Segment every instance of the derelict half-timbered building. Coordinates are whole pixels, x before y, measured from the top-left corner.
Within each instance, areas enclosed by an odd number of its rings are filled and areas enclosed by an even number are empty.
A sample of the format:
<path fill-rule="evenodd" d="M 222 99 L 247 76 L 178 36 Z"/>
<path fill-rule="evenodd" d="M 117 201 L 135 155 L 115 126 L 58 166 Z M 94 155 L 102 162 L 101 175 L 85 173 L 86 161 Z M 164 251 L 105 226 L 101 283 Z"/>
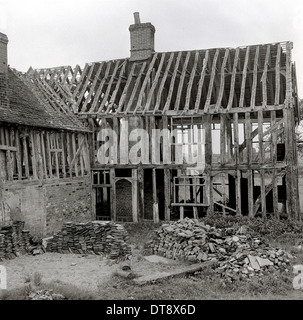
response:
<path fill-rule="evenodd" d="M 136 12 L 134 24 L 130 26 L 131 58 L 91 63 L 73 68 L 69 66 L 37 70 L 30 68 L 26 74 L 19 74 L 19 78 L 26 82 L 30 82 L 33 89 L 50 105 L 58 105 L 61 112 L 71 110 L 78 118 L 87 123 L 92 134 L 88 135 L 92 191 L 92 209 L 94 217 L 107 220 L 128 221 L 171 219 L 187 216 L 198 217 L 216 211 L 226 214 L 248 215 L 252 217 L 257 215 L 296 218 L 300 217 L 295 129 L 299 119 L 299 112 L 295 66 L 291 59 L 292 42 L 285 42 L 246 46 L 235 48 L 222 48 L 160 53 L 154 51 L 154 25 L 141 22 Z M 74 164 L 71 154 L 66 149 L 65 163 Z"/>
<path fill-rule="evenodd" d="M 69 109 L 65 109 L 60 101 L 48 102 L 30 80 L 15 70 L 8 67 L 6 51 L 8 40 L 4 34 L 0 34 L 1 65 L 0 70 L 0 227 L 17 220 L 25 221 L 26 228 L 31 230 L 31 234 L 42 235 L 51 234 L 59 229 L 66 220 L 87 221 L 92 220 L 91 211 L 91 202 L 89 198 L 91 189 L 89 152 L 88 143 L 90 131 Z"/>

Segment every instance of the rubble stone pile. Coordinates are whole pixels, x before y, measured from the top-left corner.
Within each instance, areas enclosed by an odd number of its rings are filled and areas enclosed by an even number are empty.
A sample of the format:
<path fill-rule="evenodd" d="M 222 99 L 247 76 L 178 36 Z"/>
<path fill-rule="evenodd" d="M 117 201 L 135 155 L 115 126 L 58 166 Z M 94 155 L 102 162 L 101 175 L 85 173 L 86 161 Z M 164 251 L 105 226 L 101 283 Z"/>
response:
<path fill-rule="evenodd" d="M 155 235 L 152 241 L 148 243 L 154 254 L 155 254 L 178 260 L 188 261 L 193 263 L 207 261 L 216 260 L 215 268 L 217 273 L 231 281 L 235 279 L 248 278 L 257 275 L 262 275 L 266 272 L 270 272 L 274 270 L 287 270 L 290 260 L 293 256 L 279 248 L 271 248 L 265 241 L 260 238 L 251 236 L 245 226 L 234 228 L 228 228 L 222 229 L 209 226 L 196 219 L 185 218 L 185 219 L 163 225 L 155 231 Z"/>
<path fill-rule="evenodd" d="M 106 221 L 91 221 L 93 222 L 81 223 L 77 223 L 67 222 L 63 225 L 62 230 L 54 235 L 47 243 L 46 250 L 51 252 L 68 253 L 77 253 L 84 254 L 82 253 L 95 254 L 106 254 L 110 259 L 114 259 L 131 254 L 131 248 L 128 242 L 128 233 L 122 225 Z"/>
<path fill-rule="evenodd" d="M 4 259 L 12 259 L 22 254 L 25 254 L 29 252 L 31 246 L 30 241 L 30 235 L 28 230 L 23 230 L 25 222 L 21 221 L 16 221 L 11 225 L 2 227 L 0 230 L 0 261 Z"/>

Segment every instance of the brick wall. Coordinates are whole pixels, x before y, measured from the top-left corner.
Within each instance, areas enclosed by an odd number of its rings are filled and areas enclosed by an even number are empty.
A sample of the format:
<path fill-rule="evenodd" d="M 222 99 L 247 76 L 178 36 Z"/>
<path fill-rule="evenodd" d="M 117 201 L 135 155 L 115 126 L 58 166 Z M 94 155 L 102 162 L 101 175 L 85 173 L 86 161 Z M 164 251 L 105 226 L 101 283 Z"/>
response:
<path fill-rule="evenodd" d="M 59 182 L 54 180 L 40 183 L 38 182 L 7 182 L 3 184 L 3 188 L 0 195 L 3 205 L 0 209 L 0 227 L 9 224 L 14 221 L 20 220 L 25 221 L 25 228 L 30 230 L 31 234 L 41 236 L 49 236 L 56 232 L 61 230 L 63 223 L 67 221 L 80 222 L 92 221 L 91 208 L 91 187 L 89 177 L 83 177 L 81 178 L 65 179 Z"/>
<path fill-rule="evenodd" d="M 52 234 L 60 230 L 64 222 L 68 221 L 77 222 L 86 222 L 92 220 L 91 212 L 91 196 L 90 189 L 91 191 L 90 179 L 85 178 L 77 182 L 72 182 L 49 185 L 45 186 L 46 212 L 46 230 L 47 234 Z"/>
<path fill-rule="evenodd" d="M 130 61 L 149 59 L 154 51 L 154 36 L 155 30 L 154 26 L 150 23 L 141 23 L 137 24 L 134 24 L 129 27 L 130 34 L 131 50 L 131 54 Z"/>

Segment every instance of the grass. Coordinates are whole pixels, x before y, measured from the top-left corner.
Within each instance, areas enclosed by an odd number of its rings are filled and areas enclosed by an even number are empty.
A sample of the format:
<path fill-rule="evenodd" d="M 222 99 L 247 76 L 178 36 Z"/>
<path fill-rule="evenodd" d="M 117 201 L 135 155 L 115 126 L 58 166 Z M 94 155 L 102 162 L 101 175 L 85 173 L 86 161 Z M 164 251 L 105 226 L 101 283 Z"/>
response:
<path fill-rule="evenodd" d="M 2 295 L 2 300 L 28 300 L 29 294 L 38 290 L 46 290 L 51 291 L 54 293 L 63 295 L 67 300 L 92 300 L 96 299 L 96 296 L 90 292 L 84 290 L 72 285 L 59 281 L 59 280 L 46 283 L 42 281 L 42 276 L 39 272 L 35 272 L 32 277 L 26 275 L 25 281 L 25 285 L 21 287 L 9 290 L 3 290 Z"/>
<path fill-rule="evenodd" d="M 212 299 L 217 300 L 248 300 L 303 299 L 303 290 L 293 290 L 292 281 L 295 276 L 292 272 L 292 265 L 299 264 L 303 262 L 303 251 L 297 248 L 297 244 L 302 244 L 302 228 L 303 224 L 290 222 L 284 222 L 263 223 L 257 219 L 251 220 L 247 218 L 229 217 L 206 217 L 205 222 L 218 227 L 248 225 L 249 229 L 269 242 L 271 246 L 281 248 L 291 253 L 294 257 L 289 268 L 289 272 L 276 271 L 275 273 L 266 274 L 260 278 L 254 277 L 247 280 L 237 280 L 232 283 L 227 282 L 222 278 L 210 267 L 194 273 L 158 281 L 141 286 L 134 284 L 132 280 L 137 274 L 133 274 L 129 277 L 125 277 L 115 271 L 107 283 L 99 285 L 97 292 L 87 292 L 72 285 L 66 284 L 60 281 L 54 281 L 50 283 L 44 283 L 41 274 L 37 273 L 26 277 L 24 287 L 4 292 L 3 299 L 12 300 L 24 300 L 33 289 L 46 289 L 61 294 L 69 300 L 171 300 L 175 299 L 182 300 L 207 300 Z M 148 222 L 135 224 L 125 223 L 124 227 L 128 231 L 130 243 L 135 250 L 132 259 L 140 261 L 145 253 L 146 248 L 144 244 L 152 238 L 154 234 L 153 230 L 161 226 Z"/>

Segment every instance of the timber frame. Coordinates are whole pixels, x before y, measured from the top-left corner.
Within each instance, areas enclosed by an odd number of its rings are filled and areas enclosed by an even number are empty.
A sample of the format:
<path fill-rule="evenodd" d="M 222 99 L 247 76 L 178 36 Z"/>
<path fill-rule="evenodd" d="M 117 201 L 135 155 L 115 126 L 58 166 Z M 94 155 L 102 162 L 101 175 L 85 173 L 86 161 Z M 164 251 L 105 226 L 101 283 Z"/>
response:
<path fill-rule="evenodd" d="M 96 197 L 102 197 L 101 206 L 108 206 L 110 210 L 99 214 L 99 218 L 126 221 L 172 219 L 187 216 L 197 217 L 217 211 L 227 214 L 258 216 L 272 215 L 277 218 L 284 217 L 300 220 L 297 159 L 295 129 L 299 115 L 295 65 L 291 59 L 292 42 L 283 42 L 232 48 L 218 48 L 205 50 L 153 53 L 149 59 L 138 61 L 126 59 L 89 63 L 82 68 L 77 65 L 74 69 L 69 66 L 45 69 L 31 69 L 25 74 L 19 74 L 20 78 L 27 79 L 51 105 L 59 101 L 61 110 L 71 110 L 87 123 L 93 134 L 89 136 L 90 160 L 93 187 L 96 192 L 93 200 L 95 205 Z M 161 154 L 157 162 L 153 161 L 152 139 L 156 139 L 152 134 L 152 129 L 172 129 L 178 128 L 183 144 L 183 138 L 189 135 L 189 129 L 198 128 L 203 129 L 205 141 L 186 140 L 188 147 L 205 153 L 205 167 L 203 172 L 195 173 L 192 166 L 175 162 L 165 163 L 165 155 L 174 151 L 177 141 L 167 146 L 161 139 L 153 142 L 160 145 Z M 102 145 L 98 138 L 98 133 L 105 128 L 113 130 L 117 134 L 115 153 L 112 159 L 120 158 L 130 151 L 125 142 L 131 129 L 139 128 L 149 132 L 148 160 L 137 163 L 111 161 L 102 165 L 98 160 L 98 151 Z M 126 206 L 118 208 L 122 190 L 127 193 Z M 126 120 L 129 126 L 126 131 Z M 128 205 L 130 212 L 126 213 Z"/>

